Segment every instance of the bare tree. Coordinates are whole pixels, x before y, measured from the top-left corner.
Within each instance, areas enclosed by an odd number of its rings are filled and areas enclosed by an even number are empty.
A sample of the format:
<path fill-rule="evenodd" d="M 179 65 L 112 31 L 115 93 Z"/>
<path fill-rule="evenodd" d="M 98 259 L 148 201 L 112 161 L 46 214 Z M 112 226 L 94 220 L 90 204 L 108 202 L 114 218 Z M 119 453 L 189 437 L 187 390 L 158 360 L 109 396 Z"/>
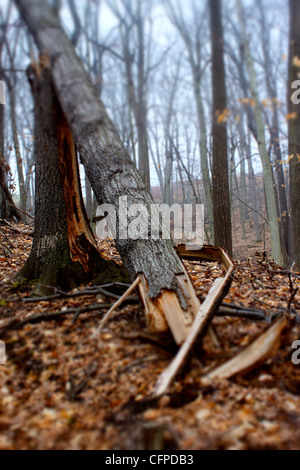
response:
<path fill-rule="evenodd" d="M 146 3 L 141 1 L 121 0 L 121 9 L 115 0 L 110 0 L 109 4 L 112 10 L 120 22 L 120 30 L 122 45 L 122 60 L 124 63 L 128 98 L 130 113 L 133 113 L 137 130 L 138 142 L 138 165 L 139 171 L 148 189 L 150 189 L 150 176 L 149 153 L 147 122 L 148 116 L 147 100 L 149 76 L 151 68 L 148 62 L 146 40 L 145 36 L 146 22 L 151 9 L 151 1 Z M 131 47 L 136 47 L 137 51 L 136 54 Z M 135 42 L 132 41 L 136 38 Z"/>
<path fill-rule="evenodd" d="M 273 116 L 269 128 L 270 128 L 271 144 L 275 160 L 275 179 L 277 184 L 279 201 L 280 215 L 280 220 L 282 225 L 286 250 L 288 250 L 289 240 L 289 228 L 288 205 L 286 192 L 287 182 L 284 174 L 283 161 L 283 157 L 281 149 L 280 139 L 278 99 L 277 84 L 276 76 L 278 72 L 276 67 L 274 65 L 271 55 L 270 32 L 270 28 L 266 21 L 262 0 L 257 0 L 260 14 L 261 30 L 261 37 L 264 65 L 266 86 L 271 103 L 271 107 Z"/>
<path fill-rule="evenodd" d="M 232 255 L 232 238 L 231 215 L 229 188 L 228 159 L 227 130 L 227 112 L 226 93 L 225 74 L 224 51 L 224 41 L 222 19 L 222 7 L 221 0 L 210 0 L 210 9 L 212 48 L 212 70 L 213 92 L 213 123 L 212 127 L 213 143 L 213 157 L 212 188 L 214 215 L 214 236 L 215 244 L 225 249 L 229 255 Z"/>
<path fill-rule="evenodd" d="M 275 261 L 283 266 L 285 259 L 285 248 L 280 228 L 276 189 L 274 177 L 269 153 L 267 149 L 263 116 L 258 92 L 257 77 L 253 59 L 250 52 L 249 41 L 247 34 L 245 18 L 243 8 L 240 0 L 236 0 L 237 10 L 241 29 L 242 43 L 245 53 L 247 67 L 249 79 L 249 84 L 254 107 L 254 115 L 256 127 L 258 147 L 263 168 L 265 189 L 270 227 L 271 236 L 272 254 Z"/>
<path fill-rule="evenodd" d="M 208 158 L 208 152 L 207 131 L 204 101 L 202 94 L 202 86 L 203 76 L 207 63 L 204 58 L 203 49 L 203 22 L 200 17 L 199 11 L 192 2 L 194 24 L 192 28 L 185 20 L 181 4 L 178 0 L 175 6 L 171 0 L 166 0 L 165 2 L 170 19 L 180 35 L 185 45 L 187 51 L 189 64 L 191 69 L 193 80 L 193 89 L 197 112 L 198 122 L 200 134 L 200 154 L 202 175 L 204 184 L 207 207 L 208 217 L 211 224 L 213 239 L 213 207 L 211 181 Z"/>
<path fill-rule="evenodd" d="M 300 269 L 300 179 L 300 117 L 299 104 L 295 104 L 291 98 L 295 86 L 294 82 L 298 80 L 298 88 L 299 86 L 299 69 L 300 47 L 300 33 L 299 29 L 300 19 L 300 3 L 296 0 L 289 0 L 290 18 L 289 60 L 288 106 L 289 116 L 288 126 L 290 165 L 290 191 L 291 209 L 293 229 L 294 239 L 294 246 L 291 244 L 291 257 L 296 263 L 297 268 Z"/>

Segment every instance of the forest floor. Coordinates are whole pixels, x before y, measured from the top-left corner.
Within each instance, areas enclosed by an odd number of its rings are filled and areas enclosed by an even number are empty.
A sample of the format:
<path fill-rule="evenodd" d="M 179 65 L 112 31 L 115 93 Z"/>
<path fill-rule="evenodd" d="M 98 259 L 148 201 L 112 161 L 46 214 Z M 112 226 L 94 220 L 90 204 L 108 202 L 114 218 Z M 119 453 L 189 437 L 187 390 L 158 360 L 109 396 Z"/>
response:
<path fill-rule="evenodd" d="M 30 250 L 32 238 L 0 227 L 0 340 L 5 341 L 7 349 L 7 364 L 0 366 L 0 449 L 152 449 L 156 448 L 190 450 L 195 449 L 300 449 L 300 367 L 292 363 L 292 343 L 300 338 L 300 325 L 291 317 L 290 325 L 283 335 L 281 345 L 271 358 L 250 373 L 227 380 L 218 381 L 208 388 L 201 387 L 200 378 L 207 371 L 234 356 L 257 337 L 268 325 L 273 315 L 280 309 L 288 309 L 291 298 L 291 284 L 287 275 L 278 273 L 278 268 L 259 253 L 252 261 L 235 261 L 236 269 L 231 289 L 224 302 L 241 306 L 254 307 L 264 311 L 267 320 L 261 322 L 238 318 L 216 317 L 213 324 L 220 345 L 219 349 L 206 336 L 202 352 L 192 359 L 188 369 L 177 378 L 168 395 L 154 403 L 145 401 L 152 391 L 161 372 L 167 367 L 174 356 L 174 350 L 169 342 L 155 339 L 148 334 L 143 309 L 138 305 L 127 305 L 117 311 L 107 324 L 100 339 L 94 334 L 106 310 L 84 313 L 77 318 L 67 315 L 55 320 L 28 324 L 19 330 L 6 331 L 4 326 L 17 319 L 24 319 L 34 314 L 55 312 L 113 300 L 89 296 L 61 298 L 40 302 L 25 302 L 33 293 L 32 287 L 15 283 L 13 278 L 24 264 Z M 216 278 L 223 275 L 223 268 L 216 264 L 186 263 L 197 292 L 204 297 Z M 108 257 L 118 259 L 112 244 L 103 243 L 100 248 Z M 300 295 L 298 291 L 291 304 L 300 315 Z M 300 287 L 299 275 L 292 278 L 294 288 Z"/>

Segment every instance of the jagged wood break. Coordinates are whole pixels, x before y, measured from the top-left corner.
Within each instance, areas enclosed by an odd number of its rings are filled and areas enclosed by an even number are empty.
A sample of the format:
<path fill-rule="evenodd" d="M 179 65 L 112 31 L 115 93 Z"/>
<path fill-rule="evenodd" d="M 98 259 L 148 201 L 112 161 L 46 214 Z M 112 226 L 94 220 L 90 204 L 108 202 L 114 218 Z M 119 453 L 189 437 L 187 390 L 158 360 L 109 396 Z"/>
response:
<path fill-rule="evenodd" d="M 87 220 L 82 197 L 76 149 L 69 126 L 55 94 L 52 84 L 49 57 L 45 55 L 40 57 L 39 63 L 32 63 L 28 70 L 28 75 L 34 98 L 35 130 L 34 140 L 35 168 L 35 228 L 33 246 L 28 261 L 18 277 L 29 280 L 38 280 L 41 285 L 61 287 L 65 289 L 71 289 L 83 283 L 87 283 L 93 280 L 100 282 L 126 281 L 128 278 L 125 269 L 111 261 L 104 260 L 98 251 L 96 243 Z"/>

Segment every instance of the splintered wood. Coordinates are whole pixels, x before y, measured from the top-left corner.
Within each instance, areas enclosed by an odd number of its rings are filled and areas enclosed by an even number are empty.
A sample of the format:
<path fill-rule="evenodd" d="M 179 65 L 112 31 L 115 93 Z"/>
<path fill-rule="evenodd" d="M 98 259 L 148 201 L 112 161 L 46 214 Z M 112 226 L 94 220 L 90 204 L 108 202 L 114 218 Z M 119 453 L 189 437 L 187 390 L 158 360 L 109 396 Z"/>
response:
<path fill-rule="evenodd" d="M 151 332 L 156 333 L 163 333 L 171 330 L 174 339 L 178 345 L 182 345 L 187 339 L 192 328 L 201 306 L 189 276 L 183 265 L 182 266 L 183 274 L 177 276 L 177 280 L 181 289 L 182 295 L 186 302 L 188 308 L 182 309 L 177 293 L 165 289 L 156 299 L 151 299 L 148 294 L 148 285 L 145 276 L 141 275 L 141 282 L 138 289 L 145 308 L 146 315 L 148 326 Z M 212 307 L 206 316 L 202 311 L 203 319 L 201 325 L 206 329 L 209 325 L 212 315 L 228 291 L 231 281 L 231 275 L 233 271 L 233 265 L 231 261 L 224 251 L 218 248 L 207 246 L 200 248 L 195 247 L 195 250 L 187 250 L 184 244 L 177 247 L 177 252 L 181 258 L 192 260 L 219 262 L 223 263 L 227 273 L 223 283 L 219 285 L 218 289 L 214 288 L 213 293 L 213 298 L 210 296 Z"/>
<path fill-rule="evenodd" d="M 203 304 L 199 307 L 194 319 L 188 330 L 187 335 L 181 348 L 169 367 L 163 372 L 158 381 L 156 387 L 155 396 L 160 396 L 165 393 L 180 369 L 184 364 L 194 344 L 205 334 L 214 315 L 228 291 L 231 285 L 232 275 L 234 267 L 230 259 L 222 249 L 211 247 L 206 247 L 196 250 L 187 250 L 181 244 L 177 250 L 181 257 L 187 259 L 211 261 L 221 261 L 227 271 L 226 277 L 216 279 Z M 172 330 L 172 323 L 170 327 Z"/>
<path fill-rule="evenodd" d="M 185 274 L 176 276 L 182 291 L 182 294 L 187 304 L 187 309 L 183 310 L 180 304 L 177 294 L 171 291 L 165 290 L 156 298 L 152 299 L 147 295 L 148 287 L 147 281 L 143 275 L 141 277 L 141 283 L 139 286 L 139 292 L 145 307 L 146 317 L 149 330 L 154 333 L 164 333 L 170 329 L 177 344 L 181 345 L 185 340 L 188 335 L 196 314 L 200 307 L 200 303 L 195 293 L 193 286 L 187 273 L 183 267 Z"/>
<path fill-rule="evenodd" d="M 209 373 L 201 379 L 201 384 L 204 386 L 211 384 L 215 379 L 228 379 L 240 373 L 248 372 L 269 358 L 280 345 L 280 338 L 282 333 L 288 325 L 288 321 L 285 317 L 281 317 L 270 327 L 262 334 L 250 345 L 234 357 Z"/>

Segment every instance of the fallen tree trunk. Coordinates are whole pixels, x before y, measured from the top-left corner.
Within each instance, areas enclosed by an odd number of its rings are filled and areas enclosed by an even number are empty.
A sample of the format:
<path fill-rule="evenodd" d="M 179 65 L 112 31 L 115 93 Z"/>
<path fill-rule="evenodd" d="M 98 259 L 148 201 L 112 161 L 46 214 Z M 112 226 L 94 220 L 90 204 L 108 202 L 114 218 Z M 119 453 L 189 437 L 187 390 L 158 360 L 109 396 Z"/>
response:
<path fill-rule="evenodd" d="M 41 53 L 49 53 L 51 61 L 51 73 L 56 93 L 69 124 L 84 166 L 99 204 L 110 204 L 116 209 L 118 226 L 119 224 L 119 198 L 124 196 L 128 197 L 128 206 L 141 203 L 150 216 L 153 201 L 129 155 L 122 143 L 111 121 L 70 41 L 46 1 L 42 0 L 15 0 L 21 15 L 33 36 Z M 150 238 L 135 240 L 122 238 L 118 232 L 116 242 L 118 250 L 133 282 L 138 274 L 144 277 L 144 295 L 154 311 L 158 310 L 162 317 L 166 294 L 171 295 L 167 302 L 172 305 L 172 314 L 167 320 L 173 332 L 176 327 L 177 318 L 187 315 L 189 323 L 201 306 L 196 296 L 191 304 L 190 300 L 194 294 L 183 265 L 176 253 L 171 240 L 155 239 Z M 181 334 L 173 333 L 179 343 L 185 339 L 186 331 Z M 186 280 L 184 289 L 182 283 L 182 278 Z M 162 298 L 161 302 L 152 302 Z M 149 227 L 144 227 L 149 234 Z"/>

